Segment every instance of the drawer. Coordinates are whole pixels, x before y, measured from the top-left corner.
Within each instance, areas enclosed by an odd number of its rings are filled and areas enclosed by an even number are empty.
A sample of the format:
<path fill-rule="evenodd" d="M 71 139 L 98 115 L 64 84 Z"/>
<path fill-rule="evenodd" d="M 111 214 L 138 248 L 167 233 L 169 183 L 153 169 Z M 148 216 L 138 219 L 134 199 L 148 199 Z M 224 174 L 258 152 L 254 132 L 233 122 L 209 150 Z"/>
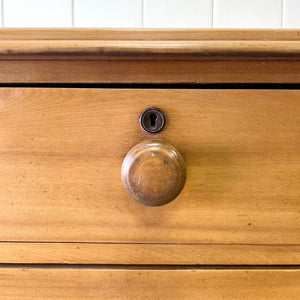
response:
<path fill-rule="evenodd" d="M 298 299 L 300 294 L 300 116 L 299 112 L 300 54 L 299 30 L 230 30 L 58 29 L 12 29 L 0 29 L 0 299 L 289 299 Z M 142 118 L 146 108 L 161 109 Z M 161 126 L 162 131 L 147 133 Z"/>
<path fill-rule="evenodd" d="M 206 270 L 196 269 L 160 269 L 156 270 L 150 269 L 127 269 L 89 268 L 85 269 L 55 268 L 4 268 L 0 269 L 1 293 L 2 299 L 242 299 L 297 299 L 293 296 L 300 295 L 300 272 L 296 269 L 259 269 L 221 270 L 211 269 Z"/>
<path fill-rule="evenodd" d="M 176 245 L 180 244 L 211 245 L 243 245 L 274 246 L 277 252 L 284 251 L 300 243 L 300 123 L 299 104 L 300 90 L 259 90 L 151 89 L 18 88 L 0 88 L 0 95 L 0 224 L 0 241 L 5 242 L 18 242 L 150 244 Z M 132 200 L 123 188 L 120 176 L 122 162 L 127 152 L 138 143 L 154 139 L 170 143 L 180 151 L 185 160 L 187 176 L 185 187 L 179 196 L 167 205 L 156 207 L 144 206 Z M 139 114 L 148 107 L 159 107 L 166 115 L 166 126 L 161 132 L 154 134 L 145 133 L 139 126 Z M 291 260 L 299 262 L 299 251 L 295 251 Z"/>

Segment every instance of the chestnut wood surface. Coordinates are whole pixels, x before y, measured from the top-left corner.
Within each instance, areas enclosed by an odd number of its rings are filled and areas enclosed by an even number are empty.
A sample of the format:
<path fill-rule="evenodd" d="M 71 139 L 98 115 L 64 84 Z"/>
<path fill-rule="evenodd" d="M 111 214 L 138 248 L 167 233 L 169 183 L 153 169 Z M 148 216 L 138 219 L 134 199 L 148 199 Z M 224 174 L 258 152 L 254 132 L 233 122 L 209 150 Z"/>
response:
<path fill-rule="evenodd" d="M 86 89 L 0 88 L 0 241 L 148 243 L 174 243 L 299 245 L 300 235 L 300 146 L 300 125 L 299 102 L 300 90 L 192 90 Z M 137 143 L 154 138 L 166 141 L 175 146 L 183 155 L 186 161 L 187 177 L 185 188 L 177 199 L 165 206 L 154 208 L 143 206 L 132 200 L 123 189 L 120 178 L 121 164 L 127 152 Z M 138 123 L 138 116 L 146 107 L 160 107 L 166 113 L 167 125 L 162 132 L 154 136 L 142 132 Z"/>
<path fill-rule="evenodd" d="M 300 83 L 300 30 L 166 30 L 117 30 L 109 29 L 105 30 L 93 29 L 0 29 L 0 83 L 100 83 L 185 83 L 189 84 L 210 83 Z"/>
<path fill-rule="evenodd" d="M 258 41 L 265 40 L 281 41 L 300 40 L 300 29 L 137 29 L 87 28 L 60 28 L 56 29 L 52 28 L 1 28 L 0 33 L 0 39 L 3 40 L 130 40 L 184 40 L 254 40 Z"/>
<path fill-rule="evenodd" d="M 7 83 L 12 84 L 34 84 L 39 83 L 46 84 L 65 83 L 78 84 L 82 83 L 95 84 L 110 84 L 114 83 L 133 84 L 205 84 L 216 83 L 220 84 L 233 83 L 286 83 L 291 84 L 300 83 L 300 61 L 286 60 L 263 60 L 257 61 L 253 60 L 245 61 L 241 60 L 211 61 L 201 60 L 197 61 L 189 60 L 183 61 L 171 60 L 148 60 L 138 61 L 114 60 L 110 61 L 54 60 L 50 61 L 36 60 L 20 60 L 16 61 L 4 60 L 0 62 L 0 82 L 4 85 Z"/>
<path fill-rule="evenodd" d="M 266 245 L 202 244 L 130 244 L 126 243 L 122 244 L 102 243 L 60 243 L 2 242 L 0 244 L 0 263 L 29 264 L 87 264 L 154 265 L 296 265 L 300 265 L 300 245 Z"/>
<path fill-rule="evenodd" d="M 10 29 L 0 29 L 0 161 L 0 299 L 270 299 L 300 299 L 300 106 L 300 30 L 219 30 L 83 29 Z M 127 195 L 121 184 L 121 164 L 127 152 L 137 143 L 154 138 L 171 143 L 184 155 L 187 168 L 187 183 L 181 195 L 168 205 L 156 208 L 139 205 Z M 186 87 L 204 84 L 253 83 L 289 84 L 290 90 L 119 89 L 73 88 L 85 83 L 107 84 L 182 84 Z M 146 107 L 160 107 L 167 115 L 167 126 L 162 132 L 154 136 L 141 132 L 138 122 L 139 115 Z M 36 88 L 40 84 L 72 84 L 72 88 Z M 29 84 L 35 88 L 20 88 Z"/>
<path fill-rule="evenodd" d="M 216 41 L 212 40 L 188 41 L 125 41 L 115 40 L 105 41 L 63 40 L 25 40 L 9 41 L 3 40 L 0 45 L 0 59 L 14 60 L 27 58 L 34 60 L 73 59 L 96 60 L 121 59 L 138 61 L 143 59 L 152 60 L 156 59 L 161 60 L 173 59 L 182 60 L 207 60 L 246 59 L 262 60 L 286 58 L 299 60 L 300 54 L 300 40 L 292 41 L 250 41 L 220 40 Z"/>
<path fill-rule="evenodd" d="M 0 268 L 0 287 L 1 299 L 173 299 L 261 299 L 298 299 L 300 295 L 300 269 L 274 269 L 264 270 L 242 269 L 238 270 L 190 269 L 179 269 L 175 270 L 161 269 L 112 269 L 106 268 L 68 269 L 18 267 L 14 268 Z"/>

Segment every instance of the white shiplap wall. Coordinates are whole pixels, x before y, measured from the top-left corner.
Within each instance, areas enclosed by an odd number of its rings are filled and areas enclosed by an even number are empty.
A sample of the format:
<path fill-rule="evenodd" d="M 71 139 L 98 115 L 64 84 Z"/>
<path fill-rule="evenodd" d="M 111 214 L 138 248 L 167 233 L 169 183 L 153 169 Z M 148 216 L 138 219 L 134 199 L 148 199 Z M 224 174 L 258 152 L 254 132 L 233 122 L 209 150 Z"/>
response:
<path fill-rule="evenodd" d="M 4 27 L 100 27 L 123 28 L 300 28 L 300 0 L 0 0 L 0 25 Z"/>

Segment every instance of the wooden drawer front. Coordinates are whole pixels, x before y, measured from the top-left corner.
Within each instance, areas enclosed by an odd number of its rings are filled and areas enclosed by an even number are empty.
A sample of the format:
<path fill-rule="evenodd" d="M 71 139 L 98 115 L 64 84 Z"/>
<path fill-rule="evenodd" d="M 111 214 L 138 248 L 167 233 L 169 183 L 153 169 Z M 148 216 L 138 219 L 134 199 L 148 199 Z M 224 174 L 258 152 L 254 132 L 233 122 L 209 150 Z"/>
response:
<path fill-rule="evenodd" d="M 149 243 L 264 244 L 298 245 L 300 240 L 300 116 L 299 109 L 300 91 L 290 90 L 178 90 L 23 88 L 0 88 L 0 241 L 7 241 Z M 120 170 L 124 156 L 135 144 L 153 137 L 170 143 L 180 150 L 186 160 L 187 174 L 186 186 L 180 196 L 168 205 L 156 208 L 143 206 L 133 201 L 123 189 L 120 178 Z M 162 132 L 153 136 L 140 131 L 138 120 L 139 115 L 146 107 L 160 107 L 166 113 L 167 125 Z"/>
<path fill-rule="evenodd" d="M 196 270 L 190 269 L 174 270 L 98 269 L 50 269 L 4 268 L 0 270 L 1 299 L 219 299 L 300 299 L 300 274 L 299 270 L 288 269 L 284 270 L 277 269 L 273 270 L 255 270 L 251 269 L 237 270 Z"/>

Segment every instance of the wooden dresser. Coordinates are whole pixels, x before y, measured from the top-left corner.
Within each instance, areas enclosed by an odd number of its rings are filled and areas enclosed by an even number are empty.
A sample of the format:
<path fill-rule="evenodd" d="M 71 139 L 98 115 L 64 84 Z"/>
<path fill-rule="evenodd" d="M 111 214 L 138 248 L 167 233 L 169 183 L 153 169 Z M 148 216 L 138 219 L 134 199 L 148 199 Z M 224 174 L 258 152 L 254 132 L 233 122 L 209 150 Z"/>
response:
<path fill-rule="evenodd" d="M 0 299 L 300 299 L 300 30 L 162 30 L 0 29 Z"/>

